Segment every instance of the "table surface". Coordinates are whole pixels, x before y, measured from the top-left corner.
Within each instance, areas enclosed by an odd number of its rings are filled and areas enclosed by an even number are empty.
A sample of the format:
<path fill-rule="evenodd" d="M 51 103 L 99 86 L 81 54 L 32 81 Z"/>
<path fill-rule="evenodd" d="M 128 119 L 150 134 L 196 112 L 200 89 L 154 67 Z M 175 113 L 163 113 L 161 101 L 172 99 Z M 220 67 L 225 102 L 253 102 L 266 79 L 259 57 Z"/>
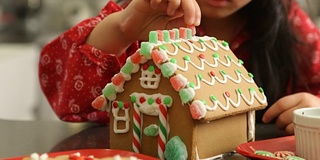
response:
<path fill-rule="evenodd" d="M 90 123 L 71 123 L 59 121 L 22 121 L 0 120 L 0 158 L 5 158 L 29 155 L 34 152 L 41 153 L 57 152 L 62 151 L 84 149 L 109 148 L 109 127 Z M 276 129 L 273 125 L 257 124 L 256 127 L 256 140 L 268 139 L 277 137 L 286 136 L 284 132 Z M 227 159 L 247 159 L 237 154 L 236 154 Z"/>

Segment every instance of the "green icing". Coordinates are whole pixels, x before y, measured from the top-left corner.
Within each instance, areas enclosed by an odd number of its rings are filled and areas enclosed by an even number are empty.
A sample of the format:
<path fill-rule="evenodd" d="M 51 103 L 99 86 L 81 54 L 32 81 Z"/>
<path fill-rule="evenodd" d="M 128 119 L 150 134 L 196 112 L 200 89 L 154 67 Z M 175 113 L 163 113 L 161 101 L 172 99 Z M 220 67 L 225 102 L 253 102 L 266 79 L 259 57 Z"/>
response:
<path fill-rule="evenodd" d="M 259 87 L 259 91 L 262 93 L 264 93 L 264 92 L 263 88 Z"/>
<path fill-rule="evenodd" d="M 175 136 L 174 136 L 167 142 L 164 153 L 164 156 L 166 160 L 186 160 L 188 158 L 188 154 L 186 146 L 180 138 L 181 137 Z"/>
<path fill-rule="evenodd" d="M 255 76 L 251 73 L 248 73 L 248 75 L 251 79 L 252 78 Z"/>
<path fill-rule="evenodd" d="M 213 56 L 215 58 L 219 58 L 219 54 L 218 53 L 214 53 Z"/>
<path fill-rule="evenodd" d="M 245 63 L 240 59 L 238 59 L 238 63 L 242 65 Z"/>
<path fill-rule="evenodd" d="M 190 57 L 188 56 L 184 56 L 183 60 L 184 59 L 186 61 L 190 61 Z"/>
<path fill-rule="evenodd" d="M 195 88 L 195 84 L 193 82 L 189 82 L 189 86 L 192 88 Z"/>
<path fill-rule="evenodd" d="M 149 72 L 153 72 L 155 69 L 155 67 L 153 66 L 149 66 L 148 69 Z"/>
<path fill-rule="evenodd" d="M 222 45 L 226 47 L 229 46 L 228 42 L 224 41 L 223 40 Z"/>
<path fill-rule="evenodd" d="M 170 61 L 172 63 L 177 64 L 177 60 L 175 58 L 171 58 Z"/>
<path fill-rule="evenodd" d="M 163 50 L 166 50 L 166 46 L 165 45 L 161 45 L 159 48 Z"/>

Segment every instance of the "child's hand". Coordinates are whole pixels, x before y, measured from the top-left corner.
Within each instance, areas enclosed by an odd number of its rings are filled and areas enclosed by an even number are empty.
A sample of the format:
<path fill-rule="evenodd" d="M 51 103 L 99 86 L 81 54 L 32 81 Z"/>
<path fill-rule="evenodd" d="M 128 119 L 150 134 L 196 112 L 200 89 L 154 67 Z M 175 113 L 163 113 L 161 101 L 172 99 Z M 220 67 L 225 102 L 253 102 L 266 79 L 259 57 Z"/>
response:
<path fill-rule="evenodd" d="M 159 30 L 176 28 L 184 26 L 196 26 L 200 24 L 201 15 L 199 6 L 195 0 L 132 0 L 128 6 L 123 10 L 121 18 L 123 19 L 122 23 L 120 24 L 122 32 L 130 36 L 130 38 L 137 40 L 147 40 L 149 31 L 154 30 Z"/>
<path fill-rule="evenodd" d="M 267 110 L 262 118 L 263 122 L 268 123 L 272 121 L 272 120 L 276 118 L 276 125 L 279 129 L 283 129 L 289 134 L 294 134 L 292 118 L 293 120 L 293 112 L 294 110 L 299 108 L 316 107 L 320 107 L 320 98 L 315 96 L 309 93 L 304 92 L 300 93 L 299 93 L 283 97 L 276 102 Z"/>

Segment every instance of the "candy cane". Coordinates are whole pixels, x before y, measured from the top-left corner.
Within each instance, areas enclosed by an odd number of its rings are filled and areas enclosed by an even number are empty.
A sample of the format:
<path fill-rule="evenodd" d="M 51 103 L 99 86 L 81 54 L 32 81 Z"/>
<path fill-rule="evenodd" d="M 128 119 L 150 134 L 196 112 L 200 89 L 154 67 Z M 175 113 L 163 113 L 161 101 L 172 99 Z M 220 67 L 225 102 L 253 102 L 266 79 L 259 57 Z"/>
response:
<path fill-rule="evenodd" d="M 159 127 L 158 144 L 158 155 L 159 159 L 164 160 L 164 156 L 163 156 L 165 149 L 165 147 L 167 140 L 169 132 L 167 129 L 167 107 L 165 105 L 161 104 L 159 106 L 160 113 L 159 116 L 160 123 L 159 121 Z"/>
<path fill-rule="evenodd" d="M 139 114 L 141 114 L 139 110 L 139 108 L 137 104 L 134 104 L 133 122 L 134 123 L 133 130 L 132 147 L 134 152 L 139 153 L 140 153 L 141 143 L 141 128 L 142 122 L 141 124 L 142 119 L 141 115 Z"/>

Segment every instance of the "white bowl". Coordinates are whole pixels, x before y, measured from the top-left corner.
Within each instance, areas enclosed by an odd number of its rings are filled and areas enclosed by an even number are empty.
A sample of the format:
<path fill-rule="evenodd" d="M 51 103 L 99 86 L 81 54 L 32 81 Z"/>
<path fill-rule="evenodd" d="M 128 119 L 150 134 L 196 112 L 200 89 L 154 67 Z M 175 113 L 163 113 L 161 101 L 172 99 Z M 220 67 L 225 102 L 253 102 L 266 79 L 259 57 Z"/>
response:
<path fill-rule="evenodd" d="M 320 156 L 320 107 L 315 107 L 313 108 L 303 108 L 295 110 L 293 116 L 294 127 L 296 146 L 296 154 L 299 156 L 304 158 L 308 160 L 318 160 Z"/>

